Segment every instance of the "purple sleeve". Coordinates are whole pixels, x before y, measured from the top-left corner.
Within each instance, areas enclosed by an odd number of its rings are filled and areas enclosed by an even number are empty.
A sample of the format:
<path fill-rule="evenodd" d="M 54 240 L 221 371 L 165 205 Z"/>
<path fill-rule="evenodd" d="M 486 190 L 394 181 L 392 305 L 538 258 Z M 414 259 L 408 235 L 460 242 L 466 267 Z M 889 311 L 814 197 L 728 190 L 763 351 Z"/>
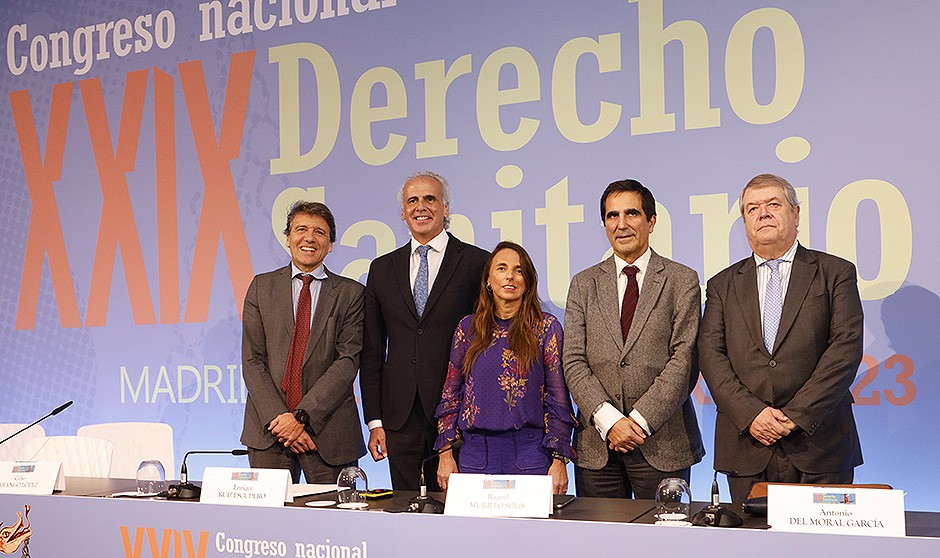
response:
<path fill-rule="evenodd" d="M 572 431 L 577 422 L 574 416 L 570 395 L 563 376 L 560 356 L 562 352 L 563 334 L 561 326 L 555 317 L 548 315 L 547 326 L 542 345 L 542 354 L 545 378 L 544 395 L 544 414 L 545 434 L 541 445 L 568 458 L 573 459 L 577 456 L 571 446 Z"/>
<path fill-rule="evenodd" d="M 435 412 L 435 416 L 438 420 L 438 436 L 433 449 L 440 449 L 455 439 L 457 434 L 457 419 L 464 392 L 464 376 L 462 368 L 465 355 L 469 346 L 468 333 L 470 325 L 469 315 L 459 323 L 454 333 L 447 373 L 440 402 Z"/>

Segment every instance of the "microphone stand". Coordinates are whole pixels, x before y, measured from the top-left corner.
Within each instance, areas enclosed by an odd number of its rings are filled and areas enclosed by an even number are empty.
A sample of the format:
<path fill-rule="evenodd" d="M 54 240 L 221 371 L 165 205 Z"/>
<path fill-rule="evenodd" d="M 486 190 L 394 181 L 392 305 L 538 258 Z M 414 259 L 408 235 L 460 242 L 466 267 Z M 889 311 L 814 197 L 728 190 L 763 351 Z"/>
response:
<path fill-rule="evenodd" d="M 743 519 L 734 512 L 726 507 L 719 504 L 719 488 L 717 480 L 717 471 L 715 471 L 713 479 L 712 490 L 712 500 L 711 505 L 704 508 L 694 515 L 692 519 L 693 525 L 702 526 L 731 527 L 737 527 L 743 525 Z"/>
<path fill-rule="evenodd" d="M 180 483 L 171 485 L 167 489 L 166 494 L 167 500 L 195 500 L 200 498 L 202 488 L 188 481 L 188 474 L 186 460 L 191 454 L 220 454 L 240 456 L 249 453 L 244 449 L 235 449 L 233 450 L 196 450 L 185 453 L 182 463 L 180 474 Z"/>
<path fill-rule="evenodd" d="M 450 446 L 431 454 L 421 462 L 421 467 L 419 495 L 410 499 L 408 507 L 404 511 L 411 513 L 443 514 L 444 510 L 444 503 L 428 495 L 424 467 L 427 462 L 444 453 L 457 449 L 463 445 L 464 441 L 462 438 L 457 438 L 452 442 Z"/>
<path fill-rule="evenodd" d="M 50 417 L 58 414 L 73 404 L 73 401 L 68 401 L 44 416 L 0 441 L 1 444 L 7 441 Z"/>

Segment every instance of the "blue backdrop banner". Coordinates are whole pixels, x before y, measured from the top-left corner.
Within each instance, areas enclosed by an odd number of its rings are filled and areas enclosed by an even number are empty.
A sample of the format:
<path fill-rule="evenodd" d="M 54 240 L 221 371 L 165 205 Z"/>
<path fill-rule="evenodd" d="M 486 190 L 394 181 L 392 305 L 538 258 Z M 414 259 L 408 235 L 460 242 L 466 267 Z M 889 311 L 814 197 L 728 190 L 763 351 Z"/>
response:
<path fill-rule="evenodd" d="M 165 421 L 175 429 L 177 451 L 237 446 L 245 400 L 240 357 L 242 302 L 251 277 L 289 262 L 282 233 L 286 208 L 298 198 L 326 201 L 336 215 L 338 240 L 326 263 L 331 270 L 364 282 L 369 262 L 408 240 L 396 196 L 402 180 L 416 170 L 431 168 L 447 177 L 453 189 L 452 233 L 489 250 L 503 238 L 525 244 L 541 273 L 540 293 L 547 310 L 561 317 L 571 275 L 610 254 L 598 212 L 599 195 L 612 179 L 639 178 L 660 202 L 652 245 L 659 253 L 695 268 L 703 281 L 749 253 L 736 201 L 747 179 L 764 171 L 782 175 L 796 185 L 802 202 L 799 238 L 804 245 L 837 254 L 857 263 L 865 314 L 865 356 L 853 388 L 865 462 L 855 475 L 858 482 L 885 482 L 906 490 L 909 509 L 940 510 L 936 466 L 940 453 L 931 441 L 938 394 L 940 311 L 936 207 L 940 114 L 937 105 L 940 2 L 593 0 L 580 2 L 383 0 L 126 0 L 122 2 L 7 0 L 0 7 L 4 67 L 0 67 L 0 207 L 4 223 L 0 254 L 0 422 L 28 422 L 70 398 L 76 405 L 44 425 L 51 434 L 73 434 L 82 424 L 126 420 Z M 693 471 L 693 494 L 709 493 L 715 408 L 703 381 L 693 393 L 709 454 Z M 388 484 L 387 467 L 365 458 L 374 487 Z"/>

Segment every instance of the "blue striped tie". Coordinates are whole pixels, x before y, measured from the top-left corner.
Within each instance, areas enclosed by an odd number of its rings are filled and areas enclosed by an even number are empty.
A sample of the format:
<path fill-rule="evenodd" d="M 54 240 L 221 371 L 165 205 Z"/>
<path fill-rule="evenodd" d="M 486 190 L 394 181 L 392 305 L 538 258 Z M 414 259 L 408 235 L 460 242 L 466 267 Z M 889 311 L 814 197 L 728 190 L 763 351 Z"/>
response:
<path fill-rule="evenodd" d="M 430 246 L 425 245 L 417 247 L 417 251 L 420 257 L 420 262 L 413 290 L 413 294 L 418 317 L 421 318 L 423 314 L 428 298 L 429 271 L 428 256 L 427 256 Z"/>
<path fill-rule="evenodd" d="M 769 260 L 761 264 L 767 266 L 770 270 L 770 276 L 766 285 L 763 318 L 763 333 L 765 345 L 769 353 L 772 354 L 782 313 L 783 300 L 779 267 L 782 260 Z"/>

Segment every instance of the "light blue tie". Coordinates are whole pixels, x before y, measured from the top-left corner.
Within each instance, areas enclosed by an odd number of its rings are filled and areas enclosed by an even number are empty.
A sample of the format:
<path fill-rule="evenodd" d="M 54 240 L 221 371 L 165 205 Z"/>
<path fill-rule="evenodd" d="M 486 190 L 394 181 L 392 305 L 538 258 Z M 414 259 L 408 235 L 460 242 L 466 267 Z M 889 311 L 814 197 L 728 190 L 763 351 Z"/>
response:
<path fill-rule="evenodd" d="M 420 261 L 418 270 L 413 289 L 413 294 L 418 317 L 421 318 L 423 314 L 428 298 L 429 271 L 428 256 L 427 256 L 430 246 L 424 245 L 418 247 L 417 251 L 420 257 Z"/>
<path fill-rule="evenodd" d="M 782 260 L 768 260 L 761 265 L 767 266 L 770 270 L 770 276 L 766 285 L 763 318 L 763 333 L 765 345 L 769 353 L 773 354 L 773 349 L 782 313 L 783 301 L 779 266 Z"/>

